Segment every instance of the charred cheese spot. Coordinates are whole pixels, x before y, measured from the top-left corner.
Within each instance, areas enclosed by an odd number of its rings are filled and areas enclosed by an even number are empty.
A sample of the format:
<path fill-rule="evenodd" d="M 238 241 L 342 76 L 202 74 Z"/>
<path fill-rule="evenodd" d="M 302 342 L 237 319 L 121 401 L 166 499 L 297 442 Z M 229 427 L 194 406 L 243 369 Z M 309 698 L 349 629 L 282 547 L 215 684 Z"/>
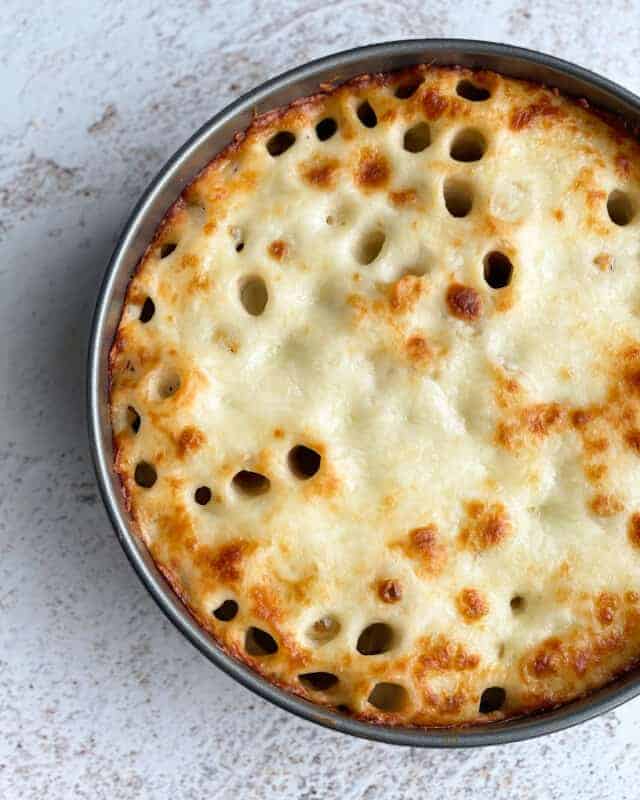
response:
<path fill-rule="evenodd" d="M 268 248 L 268 252 L 270 256 L 274 259 L 279 261 L 283 259 L 287 254 L 288 248 L 287 244 L 282 240 L 275 240 L 270 243 Z"/>
<path fill-rule="evenodd" d="M 478 590 L 471 588 L 465 588 L 456 596 L 456 605 L 459 613 L 463 618 L 465 622 L 470 623 L 476 622 L 487 614 L 489 609 L 488 603 L 483 596 Z"/>
<path fill-rule="evenodd" d="M 377 588 L 377 592 L 380 599 L 387 604 L 396 603 L 402 599 L 402 588 L 400 583 L 398 580 L 388 579 L 379 582 Z"/>
<path fill-rule="evenodd" d="M 481 298 L 478 292 L 471 287 L 456 283 L 454 283 L 447 288 L 446 297 L 447 305 L 451 314 L 459 319 L 470 322 L 479 319 L 482 314 L 483 307 Z"/>
<path fill-rule="evenodd" d="M 489 504 L 482 501 L 471 501 L 466 504 L 466 516 L 460 528 L 458 535 L 458 540 L 462 548 L 478 553 L 499 546 L 512 532 L 512 525 L 503 503 L 495 503 Z"/>

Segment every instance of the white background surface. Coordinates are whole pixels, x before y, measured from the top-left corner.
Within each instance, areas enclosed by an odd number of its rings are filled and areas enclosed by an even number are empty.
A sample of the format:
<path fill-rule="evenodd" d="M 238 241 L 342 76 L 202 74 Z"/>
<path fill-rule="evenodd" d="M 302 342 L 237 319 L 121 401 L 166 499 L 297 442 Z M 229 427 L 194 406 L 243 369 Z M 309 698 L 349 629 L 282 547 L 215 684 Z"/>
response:
<path fill-rule="evenodd" d="M 0 7 L 0 351 L 2 357 L 0 433 L 0 797 L 8 799 L 129 798 L 342 798 L 536 798 L 637 798 L 640 793 L 640 700 L 579 728 L 537 741 L 488 750 L 435 752 L 393 748 L 345 738 L 290 717 L 242 689 L 208 663 L 165 620 L 137 580 L 113 536 L 95 490 L 85 437 L 83 369 L 88 326 L 98 284 L 118 231 L 135 199 L 166 158 L 204 121 L 238 94 L 280 71 L 326 53 L 369 42 L 416 36 L 463 36 L 513 42 L 560 55 L 594 69 L 640 93 L 640 3 L 556 2 L 361 2 L 357 0 L 247 1 L 93 2 L 1 0 Z"/>

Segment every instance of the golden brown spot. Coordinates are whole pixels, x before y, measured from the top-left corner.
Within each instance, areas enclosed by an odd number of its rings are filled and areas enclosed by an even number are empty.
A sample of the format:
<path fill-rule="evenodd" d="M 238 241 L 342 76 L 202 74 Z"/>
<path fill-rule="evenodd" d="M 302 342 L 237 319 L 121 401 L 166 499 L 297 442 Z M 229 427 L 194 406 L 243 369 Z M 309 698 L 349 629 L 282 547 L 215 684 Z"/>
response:
<path fill-rule="evenodd" d="M 275 428 L 273 432 L 273 436 L 276 438 L 281 439 L 284 437 L 284 431 L 280 428 Z"/>
<path fill-rule="evenodd" d="M 197 560 L 201 562 L 204 568 L 208 567 L 222 583 L 233 583 L 241 579 L 243 562 L 254 547 L 244 540 L 234 540 L 215 549 L 202 546 L 197 550 L 201 555 Z"/>
<path fill-rule="evenodd" d="M 604 464 L 592 464 L 585 467 L 585 474 L 589 482 L 593 484 L 601 482 L 606 476 L 609 468 Z"/>
<path fill-rule="evenodd" d="M 607 626 L 611 624 L 615 617 L 615 613 L 619 607 L 620 603 L 620 599 L 617 594 L 609 592 L 601 592 L 596 599 L 596 614 L 599 621 L 603 626 Z"/>
<path fill-rule="evenodd" d="M 389 579 L 380 581 L 379 580 L 377 589 L 379 598 L 384 602 L 390 604 L 398 602 L 402 596 L 402 588 L 400 582 L 396 580 Z"/>
<path fill-rule="evenodd" d="M 190 253 L 186 253 L 182 256 L 180 264 L 184 268 L 194 268 L 199 266 L 200 261 L 199 257 L 195 254 Z"/>
<path fill-rule="evenodd" d="M 502 421 L 497 423 L 496 427 L 495 440 L 498 445 L 504 449 L 512 451 L 518 449 L 522 444 L 521 438 L 518 435 L 517 426 Z"/>
<path fill-rule="evenodd" d="M 397 507 L 398 503 L 398 499 L 397 495 L 393 494 L 386 494 L 382 499 L 380 503 L 380 509 L 385 513 L 392 511 Z"/>
<path fill-rule="evenodd" d="M 283 259 L 287 255 L 288 248 L 287 244 L 282 240 L 275 240 L 270 243 L 268 250 L 268 254 L 273 258 L 278 261 Z"/>
<path fill-rule="evenodd" d="M 633 369 L 628 371 L 625 375 L 625 380 L 632 390 L 636 391 L 640 391 L 640 370 Z"/>
<path fill-rule="evenodd" d="M 526 667 L 531 674 L 536 677 L 547 676 L 552 675 L 557 673 L 562 659 L 562 644 L 560 639 L 556 637 L 549 637 L 534 651 L 533 655 L 528 661 Z"/>
<path fill-rule="evenodd" d="M 448 105 L 448 101 L 446 97 L 442 96 L 436 89 L 428 89 L 423 93 L 422 103 L 424 111 L 428 119 L 435 120 L 439 118 L 445 111 Z"/>
<path fill-rule="evenodd" d="M 273 587 L 266 585 L 256 585 L 250 590 L 249 595 L 252 601 L 251 610 L 255 617 L 266 622 L 276 635 L 279 652 L 286 654 L 288 668 L 296 668 L 310 662 L 310 653 L 297 642 L 282 623 L 284 619 L 284 612 L 278 602 L 278 596 Z"/>
<path fill-rule="evenodd" d="M 453 642 L 442 634 L 436 637 L 426 637 L 419 642 L 420 654 L 417 659 L 415 671 L 418 678 L 422 678 L 425 674 L 432 673 L 461 672 L 475 669 L 480 664 L 480 655 L 468 652 L 462 644 Z"/>
<path fill-rule="evenodd" d="M 586 650 L 578 648 L 570 653 L 570 661 L 576 674 L 580 675 L 584 675 L 587 669 L 589 662 L 589 654 Z"/>
<path fill-rule="evenodd" d="M 404 313 L 412 310 L 425 288 L 425 284 L 421 278 L 415 275 L 407 274 L 402 277 L 390 286 L 389 297 L 389 301 L 392 311 L 399 313 Z"/>
<path fill-rule="evenodd" d="M 513 109 L 510 116 L 510 126 L 513 131 L 520 131 L 532 124 L 536 120 L 541 118 L 557 116 L 562 113 L 559 107 L 555 106 L 549 97 L 544 96 L 539 100 L 523 108 Z"/>
<path fill-rule="evenodd" d="M 317 567 L 314 565 L 309 571 L 297 580 L 288 580 L 280 576 L 279 592 L 284 591 L 292 604 L 297 606 L 308 605 L 316 590 L 317 576 Z"/>
<path fill-rule="evenodd" d="M 589 507 L 594 514 L 600 517 L 610 517 L 616 515 L 624 510 L 624 505 L 620 499 L 614 494 L 597 493 L 589 502 Z"/>
<path fill-rule="evenodd" d="M 416 560 L 427 574 L 436 575 L 442 571 L 447 559 L 446 544 L 441 540 L 437 526 L 431 523 L 425 526 L 411 530 L 408 535 L 408 540 L 396 541 L 392 546 L 400 548 L 408 557 Z"/>
<path fill-rule="evenodd" d="M 559 222 L 563 221 L 565 215 L 563 210 L 558 208 L 559 209 L 554 209 L 552 213 L 553 213 L 554 218 Z"/>
<path fill-rule="evenodd" d="M 525 408 L 522 412 L 522 420 L 528 431 L 536 436 L 547 436 L 551 430 L 559 426 L 564 420 L 564 409 L 557 403 L 540 403 Z"/>
<path fill-rule="evenodd" d="M 558 403 L 539 403 L 524 407 L 519 410 L 515 419 L 499 422 L 496 427 L 495 442 L 506 450 L 515 451 L 536 440 L 541 439 L 558 430 L 565 424 L 567 415 L 564 409 Z"/>
<path fill-rule="evenodd" d="M 595 413 L 591 411 L 588 411 L 580 409 L 572 412 L 571 417 L 571 422 L 573 426 L 579 429 L 583 428 L 591 422 L 592 422 L 595 417 Z"/>
<path fill-rule="evenodd" d="M 627 445 L 635 454 L 640 456 L 640 430 L 636 429 L 632 429 L 625 434 L 625 441 Z"/>
<path fill-rule="evenodd" d="M 341 163 L 335 158 L 327 158 L 325 159 L 315 159 L 309 164 L 303 165 L 301 172 L 302 178 L 311 186 L 318 189 L 327 189 L 335 187 L 336 175 Z"/>
<path fill-rule="evenodd" d="M 507 374 L 499 367 L 495 367 L 493 371 L 495 376 L 496 386 L 494 392 L 495 401 L 500 408 L 506 409 L 512 407 L 516 403 L 518 398 L 522 393 L 522 387 L 514 377 Z"/>
<path fill-rule="evenodd" d="M 181 503 L 160 512 L 158 519 L 158 533 L 150 547 L 152 554 L 157 562 L 177 559 L 187 553 L 196 549 L 197 544 L 195 536 L 192 518 Z"/>
<path fill-rule="evenodd" d="M 212 222 L 207 222 L 203 227 L 203 232 L 207 235 L 211 235 L 215 232 L 217 228 L 217 224 L 215 222 L 211 221 Z"/>
<path fill-rule="evenodd" d="M 190 280 L 186 290 L 187 293 L 194 293 L 207 291 L 213 286 L 213 282 L 209 275 L 202 273 L 197 273 Z"/>
<path fill-rule="evenodd" d="M 413 188 L 401 191 L 393 191 L 389 192 L 389 199 L 394 205 L 401 206 L 411 205 L 415 203 L 417 199 L 417 192 Z"/>
<path fill-rule="evenodd" d="M 640 550 L 640 512 L 635 512 L 629 519 L 627 531 L 629 540 L 632 546 Z"/>
<path fill-rule="evenodd" d="M 592 208 L 599 205 L 607 196 L 605 192 L 601 190 L 592 190 L 587 190 L 586 201 L 588 206 Z"/>
<path fill-rule="evenodd" d="M 364 148 L 360 154 L 359 161 L 355 177 L 357 183 L 362 189 L 366 191 L 379 189 L 386 185 L 390 176 L 390 167 L 385 157 L 380 153 L 370 148 Z"/>
<path fill-rule="evenodd" d="M 421 718 L 421 723 L 429 724 L 431 721 L 437 725 L 442 723 L 443 717 L 453 717 L 458 716 L 469 698 L 469 692 L 462 690 L 457 690 L 452 693 L 441 691 L 443 690 L 435 691 L 427 686 L 423 693 L 423 701 L 425 708 L 429 708 L 433 716 L 425 715 Z M 416 670 L 416 674 L 419 674 L 419 670 Z"/>
<path fill-rule="evenodd" d="M 640 593 L 636 591 L 631 590 L 625 592 L 624 598 L 626 603 L 631 604 L 637 604 L 640 600 Z"/>
<path fill-rule="evenodd" d="M 192 426 L 186 426 L 181 432 L 178 437 L 177 444 L 179 455 L 182 459 L 188 452 L 194 452 L 200 448 L 206 441 L 206 436 L 202 431 Z"/>
<path fill-rule="evenodd" d="M 431 355 L 431 350 L 427 341 L 423 336 L 418 335 L 414 335 L 407 339 L 405 346 L 408 356 L 413 362 L 423 362 L 429 359 Z"/>
<path fill-rule="evenodd" d="M 607 451 L 609 447 L 609 441 L 604 437 L 598 437 L 594 438 L 585 438 L 583 444 L 585 452 L 591 454 L 599 454 Z"/>
<path fill-rule="evenodd" d="M 456 604 L 459 612 L 465 621 L 469 623 L 475 622 L 487 614 L 489 609 L 488 604 L 482 595 L 478 590 L 471 588 L 465 588 L 456 596 Z"/>
<path fill-rule="evenodd" d="M 449 285 L 446 295 L 446 301 L 450 311 L 457 318 L 467 321 L 475 321 L 482 315 L 482 301 L 478 292 L 471 287 L 456 283 Z"/>
<path fill-rule="evenodd" d="M 478 553 L 497 546 L 512 533 L 512 525 L 503 503 L 495 503 L 490 505 L 481 501 L 471 501 L 465 504 L 467 517 L 463 523 L 458 534 L 458 541 L 462 547 Z"/>

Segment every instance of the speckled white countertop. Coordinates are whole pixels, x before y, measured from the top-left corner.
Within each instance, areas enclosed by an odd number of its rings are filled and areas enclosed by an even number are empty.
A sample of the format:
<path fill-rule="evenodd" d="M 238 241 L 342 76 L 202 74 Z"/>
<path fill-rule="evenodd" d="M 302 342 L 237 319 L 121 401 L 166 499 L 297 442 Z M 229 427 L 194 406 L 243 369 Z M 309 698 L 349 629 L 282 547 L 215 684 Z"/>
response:
<path fill-rule="evenodd" d="M 437 752 L 395 748 L 349 739 L 288 716 L 235 684 L 198 654 L 164 618 L 140 584 L 116 542 L 96 492 L 85 433 L 83 371 L 88 326 L 97 288 L 112 246 L 133 202 L 162 163 L 198 126 L 240 92 L 289 67 L 330 52 L 374 41 L 423 35 L 486 38 L 540 49 L 579 62 L 640 92 L 640 3 L 545 0 L 535 3 L 487 0 L 483 2 L 323 0 L 218 3 L 213 0 L 175 0 L 167 3 L 82 0 L 3 0 L 0 6 L 0 352 L 2 356 L 0 444 L 0 798 L 10 800 L 88 798 L 205 798 L 341 798 L 510 798 L 544 800 L 555 798 L 637 798 L 640 794 L 640 700 L 576 729 L 532 742 L 485 750 Z"/>

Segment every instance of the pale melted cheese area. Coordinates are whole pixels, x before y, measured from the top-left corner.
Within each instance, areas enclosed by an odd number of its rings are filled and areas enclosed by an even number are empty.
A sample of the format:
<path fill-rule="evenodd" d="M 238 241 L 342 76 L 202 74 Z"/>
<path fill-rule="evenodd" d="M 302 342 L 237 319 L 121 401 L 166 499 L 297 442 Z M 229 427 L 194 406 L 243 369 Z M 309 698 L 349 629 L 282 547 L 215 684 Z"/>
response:
<path fill-rule="evenodd" d="M 578 409 L 610 401 L 610 389 L 620 382 L 619 353 L 640 339 L 640 192 L 638 147 L 590 113 L 546 91 L 488 74 L 475 78 L 490 89 L 490 99 L 475 103 L 455 95 L 462 72 L 422 69 L 423 84 L 409 100 L 394 98 L 395 81 L 348 86 L 251 130 L 246 139 L 196 181 L 132 281 L 114 355 L 112 407 L 120 470 L 141 535 L 197 617 L 227 648 L 294 692 L 383 721 L 449 725 L 478 719 L 479 695 L 489 686 L 504 687 L 507 699 L 494 718 L 568 699 L 605 681 L 640 655 L 640 631 L 634 636 L 634 591 L 640 591 L 640 552 L 629 539 L 630 517 L 640 509 L 640 456 L 624 439 L 635 421 L 598 427 L 607 448 L 588 452 L 571 416 Z M 508 528 L 498 543 L 473 549 L 460 540 L 472 500 L 500 509 Z M 534 404 L 558 404 L 561 422 L 539 435 L 526 428 L 513 448 L 499 441 L 499 426 Z M 529 659 L 550 637 L 597 652 L 583 666 L 574 659 L 532 668 Z M 482 131 L 487 148 L 478 162 L 457 162 L 449 156 L 452 140 L 465 127 Z M 483 304 L 478 319 L 456 319 L 445 298 L 452 282 L 473 288 Z M 495 249 L 510 254 L 514 272 L 508 289 L 491 289 L 483 277 L 483 258 Z M 473 208 L 463 219 L 450 215 L 443 200 L 443 182 L 452 175 L 469 182 Z M 361 631 L 375 621 L 389 624 L 394 636 L 388 653 L 364 656 L 355 648 Z M 435 526 L 444 561 L 431 567 L 407 546 L 411 530 Z M 292 474 L 287 455 L 297 443 L 312 447 L 323 455 L 319 473 L 305 481 Z M 264 279 L 269 299 L 261 315 L 249 315 L 239 299 L 241 282 L 252 275 Z M 245 632 L 251 624 L 271 633 L 279 645 L 277 654 L 252 657 L 243 652 Z M 407 692 L 396 708 L 376 710 L 366 698 L 379 681 L 397 683 Z M 231 481 L 242 468 L 268 476 L 270 490 L 258 496 L 244 496 Z M 633 219 L 622 227 L 609 220 L 606 197 L 616 189 L 630 197 Z M 402 149 L 405 130 L 421 120 L 429 124 L 431 144 L 418 154 Z M 356 259 L 363 238 L 374 228 L 385 233 L 381 253 L 366 266 Z M 340 682 L 328 691 L 307 690 L 296 676 L 320 670 L 335 674 Z M 395 308 L 390 298 L 405 272 L 414 272 L 415 303 Z M 328 614 L 340 623 L 335 637 L 321 645 L 308 636 L 314 622 Z M 461 613 L 457 597 L 470 588 L 482 598 L 482 613 L 471 621 Z M 264 145 L 279 129 L 295 132 L 295 144 L 275 158 Z M 137 487 L 132 475 L 141 459 L 154 464 L 158 478 L 152 488 Z M 376 110 L 378 125 L 362 126 L 354 109 L 366 97 Z M 363 151 L 389 167 L 357 181 Z M 235 619 L 221 623 L 211 612 L 230 597 L 240 606 Z M 337 120 L 337 134 L 321 143 L 313 125 L 328 115 Z M 612 621 L 597 618 L 597 599 L 604 591 L 614 597 Z M 396 603 L 382 601 L 377 586 L 392 579 L 402 592 Z M 181 377 L 180 390 L 165 400 L 157 393 L 171 372 Z M 603 516 L 590 505 L 596 494 L 615 498 L 613 513 Z M 538 103 L 559 112 L 534 113 L 520 127 L 513 115 Z M 500 402 L 500 380 L 517 381 L 516 399 Z M 193 501 L 196 487 L 209 486 L 214 498 L 204 507 Z M 413 358 L 406 342 L 417 335 L 426 345 L 426 355 Z M 235 542 L 238 546 L 230 571 L 216 554 Z M 156 306 L 151 321 L 139 322 L 140 308 L 148 295 Z M 316 181 L 303 178 L 310 166 L 333 165 Z M 140 430 L 132 432 L 127 406 L 140 413 Z M 593 464 L 607 467 L 595 483 L 585 470 Z M 174 252 L 160 259 L 161 242 L 178 243 Z M 597 643 L 616 634 L 623 640 L 611 647 Z M 455 652 L 478 656 L 466 667 Z M 511 609 L 512 597 L 523 597 L 523 609 Z"/>

